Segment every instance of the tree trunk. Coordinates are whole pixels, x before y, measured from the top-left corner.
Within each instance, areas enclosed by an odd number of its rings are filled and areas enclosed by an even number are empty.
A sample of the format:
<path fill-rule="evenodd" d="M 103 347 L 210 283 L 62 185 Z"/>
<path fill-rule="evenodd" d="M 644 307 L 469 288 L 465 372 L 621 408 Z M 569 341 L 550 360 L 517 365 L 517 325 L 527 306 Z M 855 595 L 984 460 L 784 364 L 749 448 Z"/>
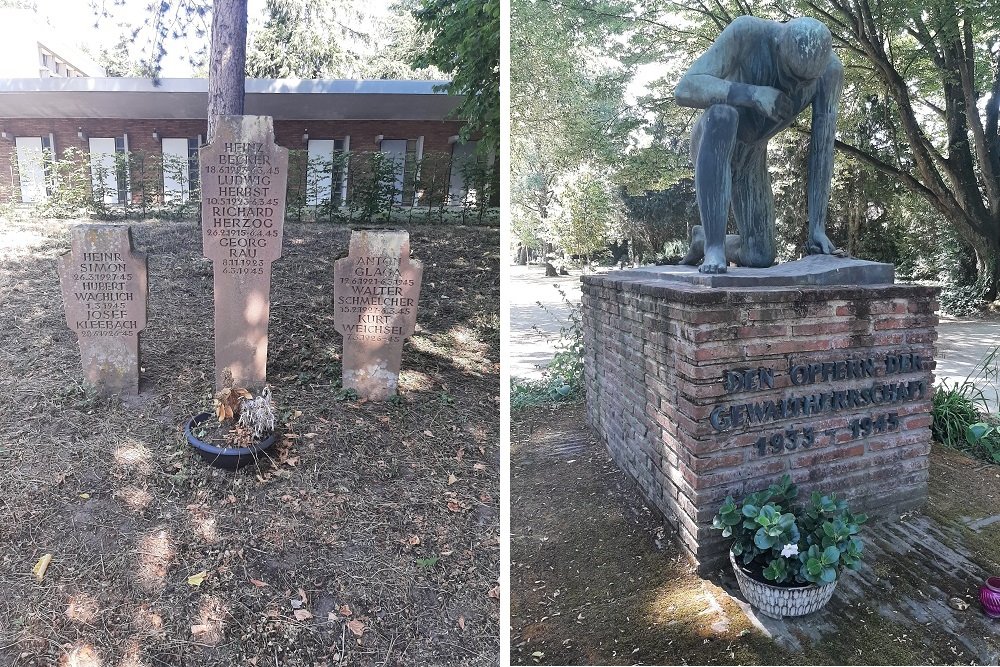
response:
<path fill-rule="evenodd" d="M 211 142 L 215 135 L 215 117 L 219 115 L 244 115 L 247 17 L 247 0 L 215 0 L 213 4 L 213 15 L 211 41 L 211 51 L 208 84 L 208 126 L 207 141 Z"/>

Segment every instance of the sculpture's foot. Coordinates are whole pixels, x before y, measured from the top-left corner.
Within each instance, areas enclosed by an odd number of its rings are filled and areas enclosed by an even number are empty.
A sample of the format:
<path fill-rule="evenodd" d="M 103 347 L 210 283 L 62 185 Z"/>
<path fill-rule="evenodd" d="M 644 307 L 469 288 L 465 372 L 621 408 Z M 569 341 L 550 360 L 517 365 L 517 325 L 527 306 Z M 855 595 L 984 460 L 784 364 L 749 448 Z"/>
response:
<path fill-rule="evenodd" d="M 826 235 L 822 233 L 817 234 L 810 234 L 807 244 L 807 254 L 823 254 L 832 255 L 840 257 L 847 257 L 846 251 L 838 249 Z"/>
<path fill-rule="evenodd" d="M 709 274 L 719 274 L 727 272 L 728 264 L 723 248 L 714 248 L 706 251 L 704 260 L 699 267 L 699 272 Z"/>
<path fill-rule="evenodd" d="M 693 227 L 691 231 L 689 249 L 684 257 L 680 260 L 679 264 L 693 266 L 697 265 L 704 258 L 704 236 L 703 227 L 699 225 Z"/>

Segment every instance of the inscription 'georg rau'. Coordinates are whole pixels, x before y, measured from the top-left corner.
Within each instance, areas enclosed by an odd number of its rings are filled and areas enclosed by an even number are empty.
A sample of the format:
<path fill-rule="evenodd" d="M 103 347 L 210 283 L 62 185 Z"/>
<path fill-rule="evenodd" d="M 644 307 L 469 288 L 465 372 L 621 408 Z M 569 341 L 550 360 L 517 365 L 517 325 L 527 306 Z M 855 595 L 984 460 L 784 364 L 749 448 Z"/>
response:
<path fill-rule="evenodd" d="M 281 256 L 287 175 L 288 149 L 275 145 L 272 118 L 265 116 L 219 116 L 216 123 L 216 138 L 201 150 L 203 252 L 214 264 L 216 389 L 234 385 L 259 389 L 266 381 L 271 264 Z"/>

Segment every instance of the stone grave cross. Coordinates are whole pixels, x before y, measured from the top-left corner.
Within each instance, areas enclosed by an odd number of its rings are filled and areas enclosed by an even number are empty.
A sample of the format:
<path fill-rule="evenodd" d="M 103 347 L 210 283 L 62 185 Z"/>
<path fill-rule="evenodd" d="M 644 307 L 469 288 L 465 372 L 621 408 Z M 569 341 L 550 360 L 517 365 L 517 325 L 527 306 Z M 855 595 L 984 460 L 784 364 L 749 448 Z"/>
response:
<path fill-rule="evenodd" d="M 148 292 L 146 254 L 134 252 L 130 227 L 107 225 L 78 225 L 71 229 L 71 250 L 58 258 L 58 267 L 67 323 L 78 337 L 85 383 L 104 395 L 122 394 L 137 395 L 139 390 L 139 333 L 145 328 Z"/>
<path fill-rule="evenodd" d="M 268 116 L 219 116 L 216 125 L 216 135 L 210 144 L 200 149 L 203 254 L 213 261 L 215 313 L 215 375 L 216 391 L 230 385 L 260 390 L 266 380 L 271 263 L 280 257 L 286 197 L 288 150 L 275 144 L 272 118 Z"/>
<path fill-rule="evenodd" d="M 348 257 L 335 261 L 334 282 L 335 327 L 343 336 L 343 388 L 355 390 L 361 398 L 383 401 L 396 393 L 400 369 L 403 340 L 414 333 L 417 306 L 422 276 L 422 262 L 410 259 L 409 234 L 405 231 L 354 231 L 351 236 Z"/>

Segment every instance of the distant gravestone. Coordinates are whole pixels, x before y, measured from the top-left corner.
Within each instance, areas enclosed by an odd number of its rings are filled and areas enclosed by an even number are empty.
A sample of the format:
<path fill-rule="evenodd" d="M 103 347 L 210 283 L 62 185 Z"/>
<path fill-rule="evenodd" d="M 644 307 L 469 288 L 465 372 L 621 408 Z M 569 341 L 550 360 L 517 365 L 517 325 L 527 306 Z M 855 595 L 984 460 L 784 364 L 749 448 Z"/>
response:
<path fill-rule="evenodd" d="M 85 382 L 103 395 L 121 394 L 138 395 L 139 375 L 139 333 L 145 328 L 148 291 L 146 254 L 134 252 L 130 228 L 121 226 L 97 225 L 82 225 L 71 228 L 71 250 L 59 257 L 58 266 L 67 324 L 77 334 Z"/>
<path fill-rule="evenodd" d="M 227 386 L 261 388 L 266 380 L 271 263 L 281 256 L 287 177 L 288 149 L 275 145 L 272 117 L 267 116 L 218 116 L 214 141 L 200 150 L 202 203 L 203 252 L 214 264 L 215 330 L 215 381 L 217 390 Z"/>
<path fill-rule="evenodd" d="M 362 399 L 385 400 L 396 393 L 404 338 L 413 335 L 422 275 L 422 262 L 410 259 L 409 235 L 404 231 L 354 231 L 351 238 L 348 257 L 335 262 L 334 306 L 336 329 L 344 336 L 343 371 L 343 388 L 355 390 Z"/>

